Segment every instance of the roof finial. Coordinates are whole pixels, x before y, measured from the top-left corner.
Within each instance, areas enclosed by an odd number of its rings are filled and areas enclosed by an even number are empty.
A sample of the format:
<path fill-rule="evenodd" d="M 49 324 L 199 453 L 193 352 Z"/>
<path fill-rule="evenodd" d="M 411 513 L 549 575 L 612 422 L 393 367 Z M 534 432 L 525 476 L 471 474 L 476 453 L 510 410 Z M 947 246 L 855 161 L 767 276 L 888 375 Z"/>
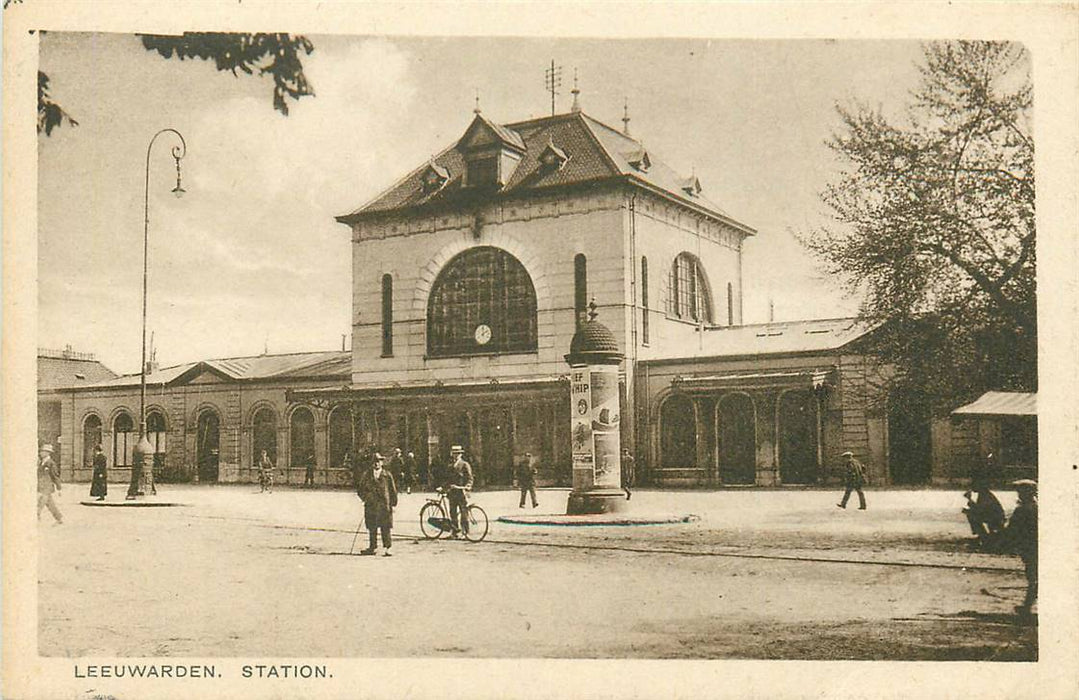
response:
<path fill-rule="evenodd" d="M 478 87 L 475 90 L 475 106 L 473 112 L 478 115 L 481 114 L 480 101 L 480 97 Z"/>
<path fill-rule="evenodd" d="M 561 80 L 562 70 L 561 66 L 557 66 L 552 58 L 550 67 L 545 70 L 545 88 L 550 93 L 551 99 L 551 111 L 552 117 L 555 113 L 555 98 L 558 93 L 557 90 L 561 85 Z"/>
<path fill-rule="evenodd" d="M 574 71 L 574 86 L 570 93 L 573 95 L 573 100 L 571 108 L 572 112 L 576 113 L 581 111 L 578 97 L 580 93 L 578 86 L 578 76 L 577 69 L 575 66 Z"/>
<path fill-rule="evenodd" d="M 594 296 L 589 304 L 588 319 L 590 321 L 595 321 L 598 315 L 597 309 L 597 305 Z"/>

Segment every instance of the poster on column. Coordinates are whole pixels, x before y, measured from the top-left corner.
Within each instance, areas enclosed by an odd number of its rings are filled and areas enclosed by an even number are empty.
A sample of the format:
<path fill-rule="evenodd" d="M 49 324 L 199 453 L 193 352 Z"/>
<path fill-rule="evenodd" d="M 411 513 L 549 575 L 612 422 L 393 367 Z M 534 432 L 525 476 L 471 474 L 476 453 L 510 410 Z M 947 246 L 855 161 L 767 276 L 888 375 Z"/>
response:
<path fill-rule="evenodd" d="M 620 437 L 620 407 L 617 366 L 592 368 L 590 380 L 591 388 L 591 426 L 594 445 L 595 475 L 595 486 L 620 487 L 619 451 Z"/>
<path fill-rule="evenodd" d="M 592 440 L 592 406 L 590 392 L 590 373 L 588 368 L 579 368 L 572 371 L 571 378 L 570 398 L 572 420 L 571 431 L 573 468 L 575 477 L 574 484 L 576 488 L 578 470 L 587 470 L 590 480 L 593 467 Z"/>

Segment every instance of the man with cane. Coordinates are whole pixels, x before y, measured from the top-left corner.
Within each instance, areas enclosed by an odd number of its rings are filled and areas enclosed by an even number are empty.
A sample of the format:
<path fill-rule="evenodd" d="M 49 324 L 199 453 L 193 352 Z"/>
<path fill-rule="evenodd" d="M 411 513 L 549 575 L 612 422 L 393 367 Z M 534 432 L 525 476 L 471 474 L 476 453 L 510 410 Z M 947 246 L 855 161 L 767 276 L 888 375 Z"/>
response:
<path fill-rule="evenodd" d="M 377 552 L 379 530 L 385 549 L 384 556 L 391 556 L 392 540 L 391 536 L 393 513 L 393 509 L 397 504 L 397 492 L 393 476 L 389 471 L 383 468 L 384 461 L 381 454 L 375 453 L 372 466 L 362 474 L 357 485 L 357 494 L 364 503 L 364 523 L 369 532 L 369 546 L 360 552 L 361 555 L 373 555 Z M 354 535 L 353 548 L 356 537 Z"/>

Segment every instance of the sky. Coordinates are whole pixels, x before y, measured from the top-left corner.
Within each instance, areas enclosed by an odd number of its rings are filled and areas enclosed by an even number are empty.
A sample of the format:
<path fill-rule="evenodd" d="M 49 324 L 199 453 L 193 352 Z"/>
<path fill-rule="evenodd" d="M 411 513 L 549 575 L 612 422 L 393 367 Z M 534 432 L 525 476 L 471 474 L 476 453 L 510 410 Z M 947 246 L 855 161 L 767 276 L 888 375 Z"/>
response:
<path fill-rule="evenodd" d="M 156 131 L 170 126 L 184 134 L 188 151 L 182 162 L 185 197 L 176 200 L 171 135 L 159 137 L 150 155 L 149 322 L 161 366 L 203 359 L 340 348 L 352 318 L 350 230 L 333 217 L 353 210 L 460 137 L 470 122 L 477 92 L 484 115 L 502 124 L 551 113 L 543 76 L 552 59 L 563 68 L 564 83 L 555 109 L 568 112 L 573 71 L 578 71 L 581 106 L 587 114 L 620 129 L 624 100 L 629 100 L 630 130 L 655 155 L 686 175 L 696 173 L 709 199 L 759 232 L 744 245 L 744 322 L 781 321 L 855 314 L 859 299 L 844 294 L 841 280 L 825 276 L 794 236 L 829 222 L 818 195 L 841 167 L 824 142 L 840 125 L 834 106 L 859 101 L 898 115 L 916 82 L 920 45 L 914 41 L 582 40 L 499 38 L 432 38 L 308 35 L 316 49 L 303 63 L 316 95 L 291 102 L 287 118 L 272 108 L 272 80 L 218 72 L 207 62 L 167 60 L 145 50 L 134 35 L 48 32 L 40 40 L 40 69 L 49 75 L 51 94 L 80 124 L 39 136 L 38 346 L 90 352 L 116 372 L 137 372 L 140 356 L 143 208 L 147 145 Z"/>

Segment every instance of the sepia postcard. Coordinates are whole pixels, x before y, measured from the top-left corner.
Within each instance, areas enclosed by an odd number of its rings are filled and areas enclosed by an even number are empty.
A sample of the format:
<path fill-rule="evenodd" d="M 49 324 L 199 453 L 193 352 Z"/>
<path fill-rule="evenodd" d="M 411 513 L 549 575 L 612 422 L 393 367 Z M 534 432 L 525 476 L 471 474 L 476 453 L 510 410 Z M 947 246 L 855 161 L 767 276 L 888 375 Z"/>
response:
<path fill-rule="evenodd" d="M 3 696 L 13 698 L 952 698 L 1078 698 L 1079 604 L 1079 235 L 1079 8 L 1073 3 L 636 3 L 64 2 L 4 0 L 3 436 Z"/>

